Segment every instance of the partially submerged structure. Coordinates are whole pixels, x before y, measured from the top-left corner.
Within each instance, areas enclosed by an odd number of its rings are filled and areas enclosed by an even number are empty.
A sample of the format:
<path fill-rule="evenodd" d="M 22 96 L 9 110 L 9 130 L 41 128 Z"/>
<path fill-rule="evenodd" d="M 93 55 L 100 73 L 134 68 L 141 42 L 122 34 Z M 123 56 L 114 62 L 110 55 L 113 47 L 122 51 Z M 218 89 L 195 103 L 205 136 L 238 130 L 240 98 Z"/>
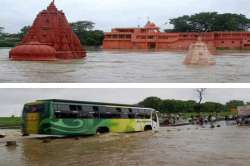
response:
<path fill-rule="evenodd" d="M 68 59 L 77 59 L 85 57 L 86 55 L 85 49 L 82 47 L 80 41 L 76 35 L 72 30 L 63 11 L 58 11 L 53 0 L 46 10 L 41 11 L 37 16 L 32 26 L 26 35 L 22 40 L 21 44 L 10 50 L 9 56 L 11 60 L 22 60 L 35 61 L 45 60 Z"/>
<path fill-rule="evenodd" d="M 187 55 L 184 61 L 184 64 L 189 65 L 213 65 L 215 64 L 215 60 L 211 54 L 206 44 L 203 42 L 202 41 L 201 37 L 199 37 L 196 43 L 192 44 L 189 46 L 189 50 Z"/>

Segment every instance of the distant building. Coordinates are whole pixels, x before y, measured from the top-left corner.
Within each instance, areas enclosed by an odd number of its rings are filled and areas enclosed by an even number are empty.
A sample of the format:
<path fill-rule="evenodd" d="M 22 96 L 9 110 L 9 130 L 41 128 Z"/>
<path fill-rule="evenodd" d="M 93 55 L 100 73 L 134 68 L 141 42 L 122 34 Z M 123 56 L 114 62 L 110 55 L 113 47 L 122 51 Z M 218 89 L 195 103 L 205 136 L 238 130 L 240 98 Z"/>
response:
<path fill-rule="evenodd" d="M 239 117 L 240 116 L 250 116 L 250 105 L 246 105 L 248 106 L 241 106 L 237 107 Z"/>
<path fill-rule="evenodd" d="M 148 21 L 146 25 L 142 28 L 139 27 L 135 28 L 115 28 L 110 32 L 105 33 L 105 38 L 103 44 L 103 49 L 151 49 L 182 50 L 187 50 L 190 44 L 196 42 L 198 37 L 201 36 L 203 41 L 211 48 L 222 49 L 250 49 L 250 32 L 206 32 L 202 33 L 190 32 L 180 33 L 164 32 L 160 32 L 160 28 L 152 22 Z"/>

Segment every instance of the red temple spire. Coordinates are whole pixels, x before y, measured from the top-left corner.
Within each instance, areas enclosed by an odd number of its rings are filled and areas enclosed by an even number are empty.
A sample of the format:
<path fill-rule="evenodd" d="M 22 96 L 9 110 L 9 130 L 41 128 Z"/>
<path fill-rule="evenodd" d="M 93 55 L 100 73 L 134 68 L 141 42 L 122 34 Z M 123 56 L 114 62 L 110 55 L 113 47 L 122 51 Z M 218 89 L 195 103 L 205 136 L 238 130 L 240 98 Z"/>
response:
<path fill-rule="evenodd" d="M 62 11 L 58 11 L 54 4 L 56 0 L 53 0 L 46 10 L 44 10 L 38 14 L 31 28 L 28 33 L 24 37 L 21 44 L 10 50 L 10 59 L 15 60 L 45 60 L 68 59 L 76 59 L 85 57 L 86 55 L 85 49 L 82 47 L 80 41 L 74 32 L 73 32 L 71 27 L 67 20 L 67 19 Z"/>

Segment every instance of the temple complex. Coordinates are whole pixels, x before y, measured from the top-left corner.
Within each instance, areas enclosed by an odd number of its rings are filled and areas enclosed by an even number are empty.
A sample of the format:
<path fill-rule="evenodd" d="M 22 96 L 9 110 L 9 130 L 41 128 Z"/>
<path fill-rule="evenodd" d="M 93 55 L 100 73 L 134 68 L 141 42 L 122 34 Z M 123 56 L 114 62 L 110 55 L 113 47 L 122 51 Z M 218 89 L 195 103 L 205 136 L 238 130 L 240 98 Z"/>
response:
<path fill-rule="evenodd" d="M 149 21 L 144 27 L 140 28 L 114 28 L 111 32 L 105 33 L 105 38 L 103 44 L 103 49 L 149 49 L 180 50 L 187 50 L 192 43 L 196 42 L 198 37 L 201 36 L 204 42 L 207 44 L 208 48 L 223 49 L 250 49 L 250 32 L 209 32 L 199 33 L 191 32 L 179 33 L 165 32 L 161 32 L 159 27 L 157 27 L 154 23 Z"/>
<path fill-rule="evenodd" d="M 15 48 L 11 49 L 9 56 L 11 60 L 44 61 L 50 60 L 65 59 L 77 59 L 85 57 L 86 55 L 85 49 L 82 47 L 80 41 L 76 35 L 73 31 L 67 20 L 63 11 L 58 11 L 53 0 L 46 10 L 41 11 L 37 16 L 32 25 L 26 36 L 22 40 L 21 44 L 17 45 Z"/>

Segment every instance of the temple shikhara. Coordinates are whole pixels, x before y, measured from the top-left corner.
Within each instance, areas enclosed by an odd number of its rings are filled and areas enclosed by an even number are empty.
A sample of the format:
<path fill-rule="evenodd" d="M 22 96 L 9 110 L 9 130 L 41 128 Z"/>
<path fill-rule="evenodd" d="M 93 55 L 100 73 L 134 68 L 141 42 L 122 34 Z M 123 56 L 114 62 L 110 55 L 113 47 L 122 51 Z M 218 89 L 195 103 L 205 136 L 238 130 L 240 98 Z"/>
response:
<path fill-rule="evenodd" d="M 11 50 L 9 56 L 11 60 L 27 60 L 42 61 L 62 59 L 77 59 L 85 57 L 86 55 L 85 49 L 82 47 L 80 41 L 76 35 L 72 30 L 63 11 L 58 11 L 53 0 L 46 10 L 44 10 L 39 13 L 34 21 L 32 26 L 25 37 L 22 40 L 21 44 L 20 44 Z"/>
<path fill-rule="evenodd" d="M 103 49 L 155 49 L 178 50 L 187 50 L 191 44 L 197 41 L 198 37 L 202 37 L 202 41 L 207 44 L 208 48 L 221 49 L 250 49 L 250 32 L 212 32 L 196 33 L 191 32 L 183 33 L 161 32 L 159 27 L 158 27 L 152 22 L 148 21 L 144 27 L 140 28 L 114 28 L 111 32 L 105 33 L 105 38 L 103 44 Z"/>
<path fill-rule="evenodd" d="M 189 50 L 187 55 L 184 61 L 184 64 L 189 65 L 215 65 L 216 63 L 214 58 L 209 50 L 207 46 L 203 41 L 202 43 L 202 38 L 200 37 L 198 37 L 198 40 L 194 43 L 189 46 Z"/>

